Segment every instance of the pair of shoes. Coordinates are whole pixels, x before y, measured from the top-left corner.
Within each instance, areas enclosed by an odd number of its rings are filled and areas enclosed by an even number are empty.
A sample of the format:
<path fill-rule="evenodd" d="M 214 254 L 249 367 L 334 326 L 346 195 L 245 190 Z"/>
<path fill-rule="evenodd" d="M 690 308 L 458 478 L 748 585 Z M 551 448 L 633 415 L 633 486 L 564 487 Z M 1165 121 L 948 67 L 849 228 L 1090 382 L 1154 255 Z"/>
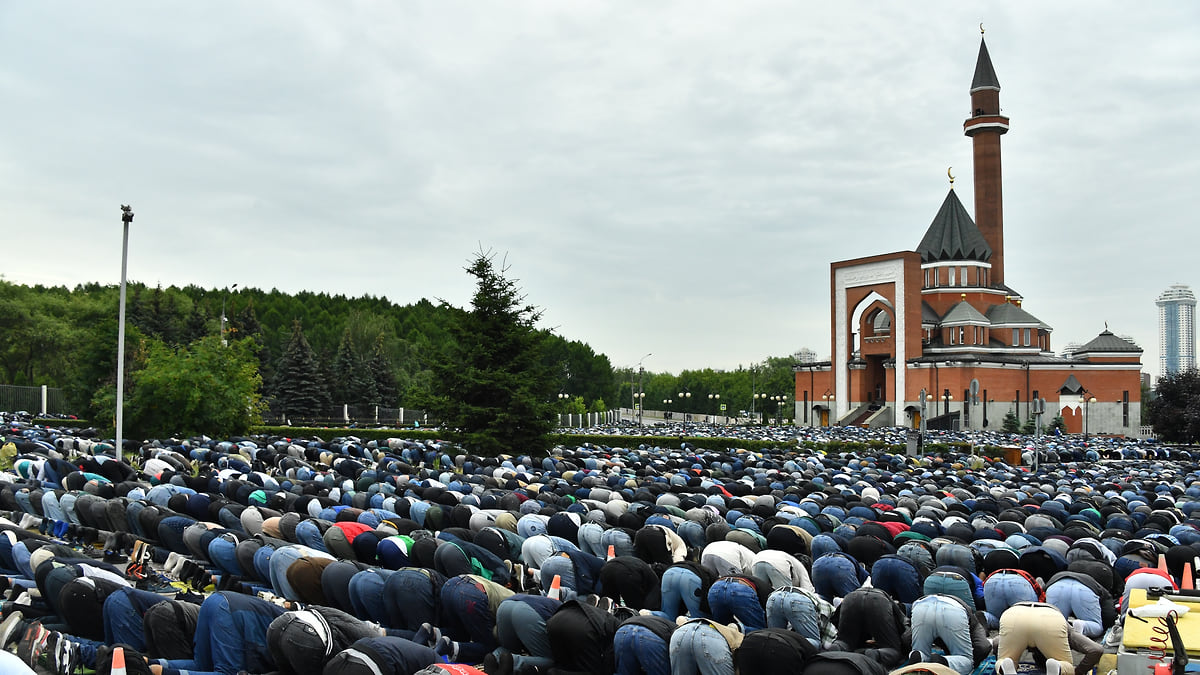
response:
<path fill-rule="evenodd" d="M 58 632 L 52 632 L 48 641 L 48 649 L 47 654 L 52 657 L 52 664 L 54 668 L 55 675 L 74 675 L 77 668 L 81 665 L 80 650 L 79 645 Z"/>
<path fill-rule="evenodd" d="M 450 639 L 450 637 L 443 635 L 438 639 L 434 645 L 434 651 L 440 655 L 445 656 L 452 662 L 457 662 L 459 649 L 459 643 Z"/>
<path fill-rule="evenodd" d="M 997 661 L 996 666 L 996 671 L 997 675 L 1016 675 L 1017 669 L 1015 664 L 1012 658 L 1005 658 Z M 1051 663 L 1053 661 L 1048 661 L 1047 664 Z"/>
<path fill-rule="evenodd" d="M 514 675 L 514 660 L 511 652 L 505 649 L 500 649 L 498 657 L 496 652 L 488 653 L 485 657 L 483 667 L 484 672 L 488 675 Z"/>
<path fill-rule="evenodd" d="M 47 648 L 47 643 L 51 632 L 44 628 L 40 621 L 34 621 L 28 625 L 18 645 L 17 654 L 21 661 L 31 668 L 36 668 L 40 658 Z"/>

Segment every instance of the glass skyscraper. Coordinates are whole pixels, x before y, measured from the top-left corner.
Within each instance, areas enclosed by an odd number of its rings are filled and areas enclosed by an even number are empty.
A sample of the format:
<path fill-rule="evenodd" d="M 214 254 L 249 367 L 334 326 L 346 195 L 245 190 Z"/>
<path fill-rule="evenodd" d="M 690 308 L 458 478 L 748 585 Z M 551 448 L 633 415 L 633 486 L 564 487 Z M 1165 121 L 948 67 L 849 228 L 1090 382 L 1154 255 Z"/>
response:
<path fill-rule="evenodd" d="M 1196 299 L 1190 287 L 1179 283 L 1170 287 L 1159 296 L 1156 302 L 1158 310 L 1160 377 L 1196 367 L 1195 350 L 1195 315 Z"/>

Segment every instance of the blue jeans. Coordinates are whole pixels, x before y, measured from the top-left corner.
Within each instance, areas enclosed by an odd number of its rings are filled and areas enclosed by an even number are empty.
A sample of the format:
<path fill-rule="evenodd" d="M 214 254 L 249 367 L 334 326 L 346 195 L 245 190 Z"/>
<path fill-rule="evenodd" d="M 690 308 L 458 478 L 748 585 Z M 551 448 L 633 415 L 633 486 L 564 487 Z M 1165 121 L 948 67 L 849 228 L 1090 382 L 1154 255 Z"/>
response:
<path fill-rule="evenodd" d="M 1046 602 L 1058 608 L 1065 618 L 1069 619 L 1073 617 L 1078 619 L 1079 627 L 1085 636 L 1095 638 L 1103 634 L 1104 630 L 1099 599 L 1095 593 L 1082 583 L 1074 579 L 1066 578 L 1056 582 L 1046 589 Z"/>
<path fill-rule="evenodd" d="M 669 644 L 647 627 L 634 624 L 628 624 L 620 627 L 615 634 L 613 647 L 616 661 L 616 675 L 670 675 L 672 671 L 670 659 Z"/>
<path fill-rule="evenodd" d="M 565 602 L 577 598 L 577 588 L 574 564 L 569 557 L 556 555 L 548 558 L 543 562 L 540 568 L 540 583 L 542 588 L 549 589 L 555 576 L 560 577 L 561 593 L 561 600 Z"/>
<path fill-rule="evenodd" d="M 459 660 L 464 663 L 480 663 L 486 654 L 498 646 L 494 632 L 495 618 L 491 611 L 486 590 L 466 575 L 449 579 L 442 588 L 440 596 L 443 608 L 443 628 L 448 636 L 459 643 Z"/>
<path fill-rule="evenodd" d="M 543 596 L 524 596 L 518 595 L 503 601 L 499 604 L 496 614 L 496 632 L 500 645 L 513 654 L 514 668 L 518 670 L 526 666 L 550 666 L 554 664 L 553 655 L 547 630 L 546 621 L 558 607 L 559 603 Z M 526 651 L 530 654 L 526 656 L 520 653 Z"/>
<path fill-rule="evenodd" d="M 359 572 L 350 578 L 349 589 L 351 602 L 356 616 L 361 619 L 377 622 L 383 625 L 388 625 L 390 618 L 384 590 L 387 579 L 395 573 L 391 570 L 377 569 L 367 569 Z"/>
<path fill-rule="evenodd" d="M 693 618 L 707 618 L 707 614 L 701 610 L 701 601 L 702 581 L 700 577 L 689 569 L 682 567 L 670 567 L 664 573 L 661 580 L 661 610 L 657 614 L 673 621 L 680 615 L 680 604 L 686 607 L 687 613 Z"/>
<path fill-rule="evenodd" d="M 1010 573 L 993 573 L 986 581 L 984 585 L 984 594 L 986 611 L 989 627 L 997 630 L 999 626 L 999 618 L 1009 607 L 1018 602 L 1034 602 L 1038 600 L 1036 592 L 1027 580 L 1020 574 Z"/>
<path fill-rule="evenodd" d="M 929 595 L 919 599 L 912 605 L 911 633 L 912 637 L 912 649 L 927 655 L 932 654 L 933 640 L 940 639 L 946 648 L 945 657 L 950 667 L 964 675 L 968 675 L 974 668 L 973 648 L 971 640 L 969 619 L 965 608 L 952 598 Z"/>
<path fill-rule="evenodd" d="M 390 619 L 384 624 L 392 627 L 416 631 L 422 623 L 440 624 L 440 608 L 436 593 L 438 577 L 433 576 L 432 571 L 425 571 L 415 568 L 402 568 L 387 578 L 384 587 L 384 596 Z"/>
<path fill-rule="evenodd" d="M 885 591 L 900 602 L 909 605 L 922 595 L 922 585 L 919 573 L 914 565 L 905 559 L 890 556 L 886 556 L 877 560 L 871 568 L 871 575 L 872 585 Z"/>
<path fill-rule="evenodd" d="M 725 625 L 735 618 L 740 621 L 747 631 L 763 629 L 767 626 L 765 610 L 759 602 L 757 591 L 743 580 L 734 578 L 723 578 L 716 581 L 709 590 L 708 601 L 714 620 Z"/>
<path fill-rule="evenodd" d="M 782 589 L 772 593 L 769 597 L 766 608 L 767 628 L 787 628 L 802 635 L 818 649 L 822 648 L 819 610 L 810 598 L 797 591 Z"/>
<path fill-rule="evenodd" d="M 861 586 L 863 580 L 858 573 L 858 566 L 851 560 L 841 555 L 831 554 L 817 558 L 813 563 L 811 576 L 816 592 L 829 602 L 835 598 L 844 597 Z"/>
<path fill-rule="evenodd" d="M 734 669 L 732 651 L 725 637 L 706 621 L 688 622 L 675 630 L 670 640 L 669 649 L 672 675 L 734 675 Z"/>

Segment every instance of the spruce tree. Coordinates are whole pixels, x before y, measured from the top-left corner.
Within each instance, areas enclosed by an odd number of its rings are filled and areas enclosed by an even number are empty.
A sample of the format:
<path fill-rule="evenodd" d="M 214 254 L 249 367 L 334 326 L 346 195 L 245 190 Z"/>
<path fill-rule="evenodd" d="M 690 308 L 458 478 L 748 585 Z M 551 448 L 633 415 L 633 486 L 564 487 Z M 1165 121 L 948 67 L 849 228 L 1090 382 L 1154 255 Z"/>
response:
<path fill-rule="evenodd" d="M 344 332 L 332 366 L 333 384 L 333 394 L 336 404 L 371 405 L 376 403 L 378 398 L 375 388 L 375 382 L 366 364 L 360 356 L 354 346 L 350 329 L 347 327 Z"/>
<path fill-rule="evenodd" d="M 368 365 L 368 369 L 374 382 L 378 401 L 381 406 L 392 407 L 396 405 L 398 392 L 396 380 L 391 361 L 386 352 L 383 334 L 378 334 Z"/>
<path fill-rule="evenodd" d="M 478 282 L 469 311 L 455 312 L 455 320 L 450 324 L 451 343 L 434 365 L 433 392 L 429 406 L 445 427 L 457 431 L 461 442 L 473 452 L 481 454 L 530 453 L 547 449 L 553 425 L 551 402 L 555 389 L 552 373 L 543 365 L 542 352 L 546 337 L 535 328 L 542 312 L 528 303 L 515 281 L 506 277 L 507 267 L 497 267 L 494 253 L 481 251 L 465 270 Z"/>
<path fill-rule="evenodd" d="M 275 409 L 283 413 L 285 419 L 304 420 L 327 414 L 330 404 L 328 391 L 320 374 L 319 363 L 304 334 L 299 320 L 294 320 L 292 335 L 277 366 L 273 390 Z"/>

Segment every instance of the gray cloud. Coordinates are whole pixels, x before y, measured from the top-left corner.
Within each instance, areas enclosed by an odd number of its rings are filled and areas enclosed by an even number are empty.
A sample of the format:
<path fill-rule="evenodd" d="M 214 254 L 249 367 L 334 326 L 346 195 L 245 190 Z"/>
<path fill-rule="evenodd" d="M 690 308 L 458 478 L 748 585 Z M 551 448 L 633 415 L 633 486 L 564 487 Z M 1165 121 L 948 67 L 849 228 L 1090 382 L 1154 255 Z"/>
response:
<path fill-rule="evenodd" d="M 954 3 L 853 5 L 754 1 L 579 4 L 543 2 L 12 4 L 0 8 L 0 94 L 8 101 L 0 136 L 0 195 L 8 244 L 30 251 L 8 256 L 4 278 L 27 283 L 117 282 L 119 268 L 118 203 L 132 202 L 138 214 L 131 243 L 130 276 L 146 283 L 256 286 L 381 295 L 403 303 L 426 297 L 466 304 L 472 288 L 461 267 L 479 246 L 504 251 L 531 300 L 546 308 L 546 323 L 629 366 L 648 351 L 653 370 L 734 366 L 808 346 L 829 353 L 829 262 L 915 247 L 946 193 L 945 167 L 954 165 L 960 198 L 971 208 L 970 142 L 961 133 L 978 41 L 977 23 L 984 20 L 1012 131 L 1004 140 L 1007 275 L 1034 314 L 1055 327 L 1054 344 L 1088 340 L 1108 323 L 1142 344 L 1148 371 L 1157 369 L 1153 299 L 1171 282 L 1191 283 L 1196 238 L 1190 202 L 1200 169 L 1195 153 L 1199 9 L 1187 2 L 1023 4 L 986 13 Z"/>

